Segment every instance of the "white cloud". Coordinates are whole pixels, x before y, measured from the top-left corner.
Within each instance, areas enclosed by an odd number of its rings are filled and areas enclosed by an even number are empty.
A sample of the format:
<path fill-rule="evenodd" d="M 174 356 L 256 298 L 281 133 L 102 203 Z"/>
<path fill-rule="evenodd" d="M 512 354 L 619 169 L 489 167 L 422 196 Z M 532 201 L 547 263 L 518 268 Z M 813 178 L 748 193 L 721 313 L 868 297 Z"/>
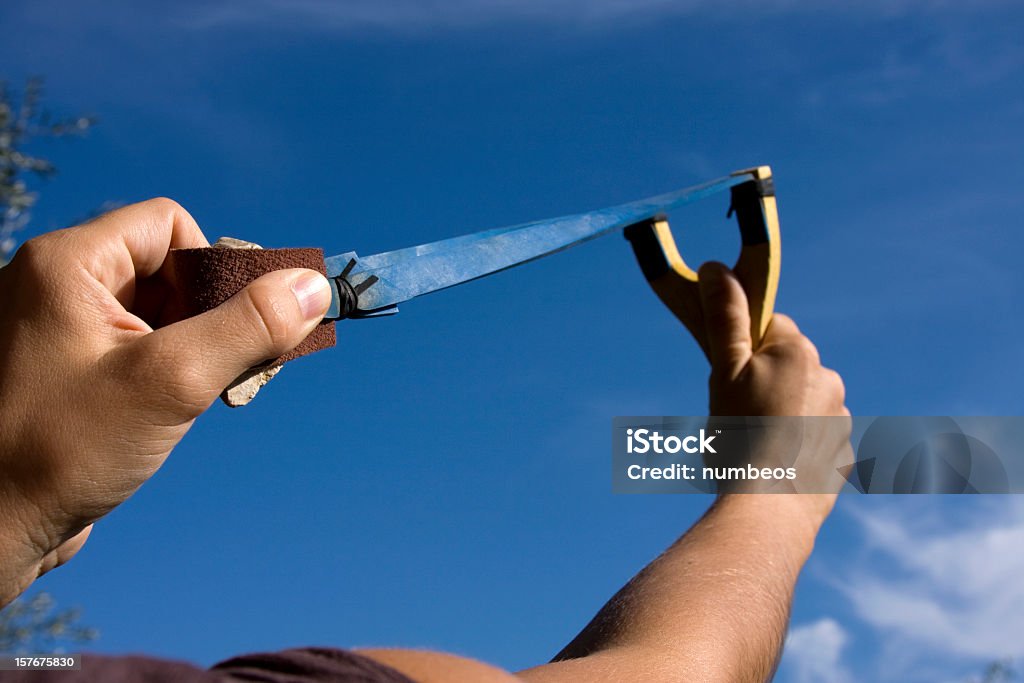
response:
<path fill-rule="evenodd" d="M 1024 574 L 1024 506 L 1010 498 L 944 500 L 940 509 L 937 498 L 901 499 L 899 503 L 869 510 L 862 506 L 854 513 L 870 550 L 839 586 L 861 620 L 881 632 L 902 650 L 923 661 L 980 662 L 1024 656 L 1024 583 L 1019 580 Z"/>
<path fill-rule="evenodd" d="M 271 22 L 330 30 L 384 29 L 415 30 L 438 28 L 468 28 L 510 20 L 600 22 L 622 17 L 669 12 L 676 14 L 711 6 L 706 0 L 531 0 L 436 0 L 429 2 L 418 0 L 351 0 L 344 2 L 333 2 L 329 0 L 259 0 L 244 3 L 233 0 L 221 0 L 189 12 L 185 24 L 198 28 L 216 27 L 236 24 L 247 25 Z"/>
<path fill-rule="evenodd" d="M 857 619 L 843 626 L 830 616 L 794 627 L 788 636 L 779 679 L 793 683 L 846 683 L 866 676 L 878 681 L 973 681 L 990 663 L 1024 658 L 1024 582 L 1024 504 L 1013 497 L 980 497 L 904 496 L 887 499 L 875 497 L 845 506 L 859 528 L 862 542 L 850 544 L 844 554 L 842 568 L 833 568 L 828 579 L 849 602 Z M 859 657 L 851 643 L 851 632 L 864 639 Z"/>
<path fill-rule="evenodd" d="M 962 11 L 966 5 L 950 0 L 866 0 L 856 3 L 834 0 L 813 3 L 802 0 L 734 0 L 730 4 L 710 0 L 348 0 L 341 2 L 332 0 L 221 0 L 190 7 L 186 4 L 180 18 L 185 25 L 197 28 L 207 28 L 235 25 L 269 24 L 340 31 L 383 29 L 410 31 L 475 27 L 509 21 L 532 21 L 568 23 L 578 26 L 607 24 L 629 18 L 644 18 L 686 14 L 694 12 L 714 12 L 722 15 L 808 11 L 861 12 L 890 16 L 915 11 Z M 1010 4 L 1007 0 L 980 0 L 969 5 L 971 9 Z"/>
<path fill-rule="evenodd" d="M 787 638 L 785 651 L 784 668 L 789 675 L 788 679 L 794 683 L 847 683 L 853 680 L 853 676 L 842 663 L 842 654 L 849 640 L 849 636 L 839 623 L 830 618 L 822 618 L 817 621 L 793 628 Z"/>

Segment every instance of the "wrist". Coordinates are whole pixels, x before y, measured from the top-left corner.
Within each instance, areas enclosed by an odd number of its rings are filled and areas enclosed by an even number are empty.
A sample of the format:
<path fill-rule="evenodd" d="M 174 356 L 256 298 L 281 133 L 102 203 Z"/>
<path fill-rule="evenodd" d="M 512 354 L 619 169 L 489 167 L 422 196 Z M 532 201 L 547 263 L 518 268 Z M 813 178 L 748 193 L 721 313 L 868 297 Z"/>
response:
<path fill-rule="evenodd" d="M 749 523 L 763 528 L 764 533 L 769 534 L 781 543 L 789 543 L 808 556 L 813 548 L 815 538 L 834 506 L 837 494 L 777 494 L 723 493 L 718 496 L 715 507 L 734 511 Z"/>

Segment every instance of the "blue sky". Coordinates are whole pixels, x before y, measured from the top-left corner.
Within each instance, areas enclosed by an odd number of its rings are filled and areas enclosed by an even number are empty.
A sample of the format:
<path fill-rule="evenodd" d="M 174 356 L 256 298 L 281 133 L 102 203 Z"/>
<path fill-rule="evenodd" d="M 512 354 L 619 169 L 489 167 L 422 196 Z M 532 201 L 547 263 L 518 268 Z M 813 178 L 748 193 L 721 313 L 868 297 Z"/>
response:
<path fill-rule="evenodd" d="M 229 234 L 273 246 L 316 246 L 368 254 L 485 228 L 584 210 L 680 187 L 747 166 L 770 162 L 777 175 L 785 252 L 778 309 L 793 315 L 847 382 L 850 408 L 857 414 L 1019 414 L 1022 187 L 1024 183 L 1024 13 L 1011 2 L 744 2 L 575 0 L 391 2 L 36 2 L 0 6 L 2 76 L 17 84 L 28 74 L 44 74 L 55 111 L 96 113 L 101 122 L 86 138 L 37 145 L 62 171 L 44 190 L 32 230 L 59 228 L 103 203 L 169 195 L 188 207 L 210 237 Z M 610 237 L 522 269 L 409 303 L 394 319 L 342 322 L 338 348 L 292 363 L 250 408 L 210 410 L 148 486 L 99 525 L 82 555 L 38 584 L 102 630 L 101 652 L 139 651 L 209 663 L 241 651 L 305 644 L 424 646 L 459 652 L 515 669 L 552 656 L 623 582 L 693 522 L 709 501 L 700 497 L 616 497 L 610 493 L 608 434 L 612 415 L 704 413 L 706 365 L 698 349 L 647 289 L 623 240 Z M 990 659 L 1024 653 L 1006 634 L 1023 630 L 1024 509 L 1010 497 L 975 501 L 931 498 L 842 500 L 800 585 L 782 681 L 960 680 Z M 676 215 L 673 224 L 688 256 L 732 261 L 739 240 L 719 201 Z"/>

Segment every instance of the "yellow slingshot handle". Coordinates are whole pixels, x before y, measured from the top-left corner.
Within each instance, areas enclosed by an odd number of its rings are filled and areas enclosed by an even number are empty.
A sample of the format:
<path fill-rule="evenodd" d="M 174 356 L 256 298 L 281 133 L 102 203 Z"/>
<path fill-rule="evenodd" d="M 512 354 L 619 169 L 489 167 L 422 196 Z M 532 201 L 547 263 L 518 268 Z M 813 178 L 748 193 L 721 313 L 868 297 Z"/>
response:
<path fill-rule="evenodd" d="M 752 175 L 752 179 L 731 187 L 732 201 L 730 213 L 735 212 L 741 235 L 741 251 L 733 270 L 745 291 L 749 302 L 753 345 L 755 349 L 760 345 L 772 317 L 780 275 L 781 249 L 779 221 L 770 166 L 760 167 L 735 172 L 733 176 Z M 631 244 L 645 277 L 660 299 L 687 328 L 708 356 L 708 349 L 697 272 L 686 264 L 679 252 L 667 220 L 663 215 L 626 227 L 624 234 Z"/>

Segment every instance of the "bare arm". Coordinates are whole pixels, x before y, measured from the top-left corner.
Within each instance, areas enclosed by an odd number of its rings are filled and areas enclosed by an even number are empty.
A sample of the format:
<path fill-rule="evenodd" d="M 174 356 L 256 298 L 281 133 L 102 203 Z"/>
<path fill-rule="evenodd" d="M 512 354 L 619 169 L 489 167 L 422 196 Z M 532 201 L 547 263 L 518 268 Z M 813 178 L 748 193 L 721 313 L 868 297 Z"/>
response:
<path fill-rule="evenodd" d="M 784 638 L 794 586 L 800 570 L 813 548 L 813 539 L 824 516 L 796 496 L 735 494 L 720 497 L 701 520 L 688 532 L 621 589 L 575 639 L 557 655 L 553 663 L 519 673 L 527 681 L 590 681 L 594 683 L 628 680 L 661 681 L 767 681 L 773 674 Z"/>
<path fill-rule="evenodd" d="M 406 650 L 366 650 L 360 651 L 423 683 L 500 683 L 519 679 L 537 683 L 605 683 L 678 681 L 729 682 L 767 681 L 773 674 L 784 638 L 794 586 L 800 569 L 812 550 L 815 533 L 827 513 L 818 500 L 801 496 L 734 494 L 720 497 L 695 526 L 636 576 L 612 598 L 578 636 L 549 663 L 512 675 L 472 660 L 433 652 Z"/>
<path fill-rule="evenodd" d="M 767 681 L 773 673 L 784 638 L 794 586 L 800 569 L 811 552 L 817 529 L 827 513 L 818 500 L 800 496 L 735 494 L 719 497 L 699 522 L 619 591 L 573 641 L 556 656 L 554 662 L 517 673 L 517 679 L 538 683 L 622 683 L 626 681 L 728 681 L 732 682 Z M 362 652 L 425 683 L 462 681 L 497 683 L 515 679 L 507 674 L 470 660 L 432 653 L 403 650 L 371 650 Z"/>
<path fill-rule="evenodd" d="M 546 683 L 561 681 L 767 681 L 773 674 L 783 645 L 796 578 L 811 552 L 817 532 L 833 506 L 835 495 L 734 494 L 721 495 L 699 522 L 619 591 L 552 663 L 518 673 L 525 680 Z M 846 415 L 842 384 L 835 373 L 822 367 L 815 348 L 786 316 L 776 316 L 763 345 L 755 353 L 751 347 L 746 301 L 741 286 L 719 265 L 701 271 L 702 289 L 712 358 L 711 405 L 712 414 L 753 415 Z M 830 459 L 846 445 L 847 434 L 825 435 L 822 456 Z"/>

